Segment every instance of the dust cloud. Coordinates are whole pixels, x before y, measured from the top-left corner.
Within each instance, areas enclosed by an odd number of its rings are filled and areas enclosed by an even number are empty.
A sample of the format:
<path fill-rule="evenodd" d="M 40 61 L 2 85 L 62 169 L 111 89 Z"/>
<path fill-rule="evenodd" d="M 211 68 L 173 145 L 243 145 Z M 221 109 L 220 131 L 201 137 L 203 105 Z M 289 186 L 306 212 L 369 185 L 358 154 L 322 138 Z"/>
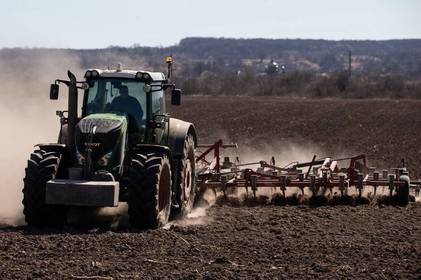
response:
<path fill-rule="evenodd" d="M 22 52 L 17 55 L 6 50 L 0 50 L 0 127 L 1 131 L 0 160 L 0 224 L 7 225 L 19 225 L 24 223 L 22 208 L 22 193 L 24 172 L 27 160 L 35 144 L 40 143 L 56 142 L 59 130 L 59 122 L 54 111 L 66 109 L 67 91 L 64 85 L 60 87 L 60 97 L 58 101 L 49 101 L 49 85 L 57 78 L 66 79 L 67 70 L 71 69 L 79 78 L 82 73 L 78 57 L 64 51 L 55 52 L 50 55 L 42 54 L 32 55 L 26 55 Z"/>
<path fill-rule="evenodd" d="M 213 221 L 213 217 L 208 214 L 208 209 L 216 203 L 216 197 L 212 190 L 209 189 L 204 192 L 195 206 L 190 213 L 186 215 L 167 224 L 163 229 L 170 229 L 173 225 L 182 227 L 196 225 L 205 225 L 209 224 Z"/>

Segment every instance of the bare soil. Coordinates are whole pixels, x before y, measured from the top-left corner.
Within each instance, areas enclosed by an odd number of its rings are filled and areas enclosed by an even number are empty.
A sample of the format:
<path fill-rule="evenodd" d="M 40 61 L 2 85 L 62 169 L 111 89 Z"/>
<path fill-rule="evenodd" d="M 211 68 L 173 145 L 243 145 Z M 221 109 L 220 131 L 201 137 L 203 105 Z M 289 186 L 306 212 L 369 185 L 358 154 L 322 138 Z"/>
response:
<path fill-rule="evenodd" d="M 25 227 L 5 227 L 0 230 L 0 279 L 318 279 L 421 279 L 421 205 L 413 202 L 406 208 L 372 205 L 311 207 L 307 205 L 285 206 L 255 204 L 238 207 L 231 204 L 218 203 L 206 210 L 206 215 L 180 221 L 159 230 L 138 232 L 126 228 L 114 229 L 93 224 L 90 228 L 68 227 L 61 229 L 40 229 Z M 291 142 L 319 147 L 322 152 L 333 156 L 348 153 L 366 153 L 376 166 L 397 165 L 404 156 L 412 174 L 421 173 L 421 152 L 417 130 L 421 123 L 421 101 L 363 100 L 289 100 L 273 98 L 237 97 L 187 97 L 180 108 L 170 108 L 176 117 L 192 121 L 196 124 L 201 142 L 210 142 L 220 137 L 246 145 L 262 147 L 269 145 L 276 146 Z"/>
<path fill-rule="evenodd" d="M 220 97 L 204 96 L 202 97 L 185 97 L 181 106 L 170 108 L 176 117 L 195 123 L 201 142 L 211 142 L 219 138 L 239 143 L 240 147 L 251 147 L 264 148 L 268 147 L 280 148 L 284 145 L 293 143 L 301 147 L 312 147 L 320 152 L 319 157 L 328 156 L 335 157 L 347 155 L 366 154 L 372 167 L 382 168 L 397 167 L 404 157 L 412 176 L 419 177 L 421 173 L 421 148 L 418 129 L 421 125 L 421 100 L 381 100 L 371 99 L 357 100 L 335 99 L 288 99 L 272 97 Z M 308 154 L 309 161 L 314 155 Z"/>

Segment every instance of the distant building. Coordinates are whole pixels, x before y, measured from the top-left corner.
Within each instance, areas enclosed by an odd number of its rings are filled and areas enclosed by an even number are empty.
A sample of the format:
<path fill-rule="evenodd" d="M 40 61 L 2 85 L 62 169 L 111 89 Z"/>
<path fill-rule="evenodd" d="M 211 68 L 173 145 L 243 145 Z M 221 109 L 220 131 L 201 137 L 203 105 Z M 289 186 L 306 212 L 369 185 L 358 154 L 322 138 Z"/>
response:
<path fill-rule="evenodd" d="M 266 67 L 266 74 L 271 75 L 282 74 L 286 73 L 286 69 L 285 65 L 283 65 L 280 67 L 277 62 L 275 62 L 272 58 L 271 60 Z"/>
<path fill-rule="evenodd" d="M 279 70 L 279 65 L 272 59 L 268 64 L 266 67 L 266 73 L 270 75 L 273 74 L 278 74 L 280 69 Z"/>

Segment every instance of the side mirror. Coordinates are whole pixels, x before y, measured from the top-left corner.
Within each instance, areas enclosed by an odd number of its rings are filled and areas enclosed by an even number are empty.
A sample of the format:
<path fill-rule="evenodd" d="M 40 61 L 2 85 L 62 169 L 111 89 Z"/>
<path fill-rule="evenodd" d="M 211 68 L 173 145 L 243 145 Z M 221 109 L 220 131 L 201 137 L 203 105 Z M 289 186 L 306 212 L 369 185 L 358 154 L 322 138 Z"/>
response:
<path fill-rule="evenodd" d="M 57 100 L 59 96 L 59 85 L 57 84 L 51 84 L 50 89 L 50 100 Z"/>
<path fill-rule="evenodd" d="M 173 89 L 171 93 L 171 105 L 178 106 L 181 104 L 181 90 L 179 89 Z"/>
<path fill-rule="evenodd" d="M 151 85 L 147 84 L 144 84 L 143 89 L 145 93 L 150 93 L 150 92 L 152 88 L 151 89 Z"/>

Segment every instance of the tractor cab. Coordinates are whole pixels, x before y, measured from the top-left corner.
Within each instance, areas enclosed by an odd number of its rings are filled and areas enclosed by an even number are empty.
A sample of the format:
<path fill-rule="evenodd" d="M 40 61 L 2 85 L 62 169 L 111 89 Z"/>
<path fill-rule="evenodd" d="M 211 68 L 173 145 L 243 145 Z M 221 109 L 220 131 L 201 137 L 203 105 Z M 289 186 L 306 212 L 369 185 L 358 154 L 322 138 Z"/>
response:
<path fill-rule="evenodd" d="M 125 119 L 131 138 L 131 142 L 137 143 L 142 142 L 160 142 L 161 139 L 145 139 L 146 131 L 158 121 L 162 122 L 166 115 L 165 105 L 164 90 L 169 86 L 164 73 L 123 70 L 120 67 L 116 70 L 101 70 L 97 69 L 89 70 L 85 73 L 85 77 L 87 85 L 84 95 L 82 110 L 82 117 L 88 119 L 96 119 L 100 117 L 104 121 L 116 119 Z"/>

